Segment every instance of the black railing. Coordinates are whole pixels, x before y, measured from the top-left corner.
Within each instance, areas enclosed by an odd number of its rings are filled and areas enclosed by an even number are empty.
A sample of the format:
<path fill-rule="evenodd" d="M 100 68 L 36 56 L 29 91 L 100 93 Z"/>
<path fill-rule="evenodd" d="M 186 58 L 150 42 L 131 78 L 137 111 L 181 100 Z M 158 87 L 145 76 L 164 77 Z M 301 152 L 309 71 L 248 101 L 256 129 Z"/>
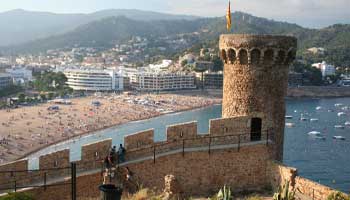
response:
<path fill-rule="evenodd" d="M 267 147 L 273 140 L 273 134 L 269 131 L 262 132 L 259 141 L 251 137 L 252 133 L 233 134 L 221 135 L 208 135 L 210 134 L 202 135 L 198 135 L 192 138 L 181 138 L 174 140 L 170 141 L 158 142 L 154 144 L 143 147 L 127 150 L 126 158 L 126 162 L 129 160 L 133 160 L 147 156 L 153 156 L 153 161 L 155 164 L 157 155 L 174 150 L 178 150 L 181 149 L 182 156 L 185 156 L 186 148 L 194 148 L 199 147 L 203 148 L 207 147 L 208 154 L 211 154 L 214 146 L 227 145 L 236 145 L 237 152 L 241 150 L 242 145 L 254 142 L 261 142 L 266 140 L 265 144 Z M 118 161 L 117 165 L 121 164 Z"/>
<path fill-rule="evenodd" d="M 56 168 L 43 169 L 35 170 L 16 170 L 0 171 L 0 176 L 2 180 L 0 180 L 0 194 L 11 192 L 17 192 L 21 189 L 32 188 L 42 188 L 46 191 L 49 187 L 62 186 L 71 186 L 71 192 L 72 200 L 76 200 L 76 163 L 71 163 L 70 167 Z M 61 174 L 67 177 L 62 179 L 58 174 Z M 10 181 L 2 181 L 6 178 Z M 66 176 L 70 174 L 70 177 Z M 67 178 L 70 178 L 68 182 Z"/>

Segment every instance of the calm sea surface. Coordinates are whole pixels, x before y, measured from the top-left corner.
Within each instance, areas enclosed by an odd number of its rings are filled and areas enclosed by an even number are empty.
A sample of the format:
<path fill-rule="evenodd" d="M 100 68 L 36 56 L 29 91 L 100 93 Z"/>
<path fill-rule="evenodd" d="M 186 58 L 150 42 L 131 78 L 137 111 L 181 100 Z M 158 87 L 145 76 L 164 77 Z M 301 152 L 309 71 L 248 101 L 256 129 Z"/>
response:
<path fill-rule="evenodd" d="M 350 187 L 350 126 L 345 126 L 345 122 L 350 120 L 350 98 L 332 98 L 330 99 L 311 99 L 287 100 L 287 115 L 293 116 L 293 119 L 287 119 L 286 122 L 296 124 L 291 128 L 286 127 L 285 134 L 284 159 L 284 164 L 298 168 L 299 174 L 315 181 L 344 191 L 349 193 Z M 70 148 L 71 161 L 80 160 L 81 154 L 80 150 L 82 145 L 107 138 L 112 138 L 115 145 L 123 142 L 123 136 L 140 131 L 148 129 L 155 129 L 155 141 L 165 140 L 165 136 L 166 126 L 168 125 L 191 121 L 198 121 L 198 133 L 208 133 L 208 120 L 221 117 L 221 105 L 215 105 L 207 108 L 166 115 L 142 121 L 132 122 L 123 125 L 110 128 L 82 138 L 71 141 L 64 142 L 44 149 L 30 156 L 30 168 L 38 168 L 38 156 L 59 150 Z M 312 131 L 316 131 L 321 133 L 317 137 L 307 134 Z M 334 140 L 332 136 L 343 136 L 347 140 Z M 342 125 L 345 129 L 338 129 L 333 126 Z M 345 114 L 339 118 L 338 112 L 344 112 Z M 300 121 L 301 113 L 303 118 L 307 118 L 306 121 Z M 318 121 L 309 121 L 314 118 L 318 119 Z M 343 104 L 337 106 L 334 104 Z M 349 105 L 349 109 L 345 108 Z"/>

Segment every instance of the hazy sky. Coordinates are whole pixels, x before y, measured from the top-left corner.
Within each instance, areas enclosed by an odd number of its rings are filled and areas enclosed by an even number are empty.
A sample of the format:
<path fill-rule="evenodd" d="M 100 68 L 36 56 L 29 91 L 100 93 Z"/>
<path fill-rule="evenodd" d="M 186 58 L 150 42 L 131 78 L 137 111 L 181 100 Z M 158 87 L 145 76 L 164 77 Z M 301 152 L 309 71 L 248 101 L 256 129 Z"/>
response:
<path fill-rule="evenodd" d="M 0 0 L 0 12 L 18 8 L 36 11 L 47 11 L 59 13 L 87 13 L 105 9 L 120 8 L 150 10 L 169 13 L 205 16 L 221 16 L 225 15 L 228 0 Z M 310 27 L 321 27 L 336 23 L 350 23 L 350 0 L 231 0 L 232 4 L 232 11 L 243 11 L 258 16 L 278 20 L 286 21 Z"/>

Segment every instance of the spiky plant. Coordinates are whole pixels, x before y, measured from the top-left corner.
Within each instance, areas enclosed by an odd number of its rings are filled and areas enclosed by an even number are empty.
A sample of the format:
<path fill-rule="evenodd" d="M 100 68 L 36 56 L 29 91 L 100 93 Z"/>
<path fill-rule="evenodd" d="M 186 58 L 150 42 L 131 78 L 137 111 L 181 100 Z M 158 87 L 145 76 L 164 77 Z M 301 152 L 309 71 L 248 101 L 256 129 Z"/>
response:
<path fill-rule="evenodd" d="M 294 190 L 290 191 L 289 188 L 289 181 L 286 181 L 286 182 L 282 188 L 280 187 L 279 186 L 278 192 L 275 193 L 273 197 L 274 200 L 295 200 L 295 192 Z"/>
<path fill-rule="evenodd" d="M 217 199 L 220 200 L 233 200 L 232 195 L 231 189 L 228 187 L 225 186 L 221 189 L 220 190 L 217 195 Z"/>

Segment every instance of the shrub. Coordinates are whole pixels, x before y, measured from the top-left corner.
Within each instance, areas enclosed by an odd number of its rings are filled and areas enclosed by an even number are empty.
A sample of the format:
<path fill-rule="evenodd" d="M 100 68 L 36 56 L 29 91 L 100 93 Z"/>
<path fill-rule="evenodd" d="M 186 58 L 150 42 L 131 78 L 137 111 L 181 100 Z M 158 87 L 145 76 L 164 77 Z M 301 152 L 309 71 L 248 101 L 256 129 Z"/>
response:
<path fill-rule="evenodd" d="M 0 200 L 34 200 L 34 198 L 30 195 L 26 193 L 9 193 L 8 195 L 0 197 Z"/>
<path fill-rule="evenodd" d="M 247 200 L 262 200 L 262 198 L 256 195 L 254 196 L 252 196 L 245 199 Z"/>
<path fill-rule="evenodd" d="M 345 195 L 344 193 L 338 191 L 336 192 L 335 192 L 328 196 L 327 200 L 350 200 L 350 197 Z"/>

